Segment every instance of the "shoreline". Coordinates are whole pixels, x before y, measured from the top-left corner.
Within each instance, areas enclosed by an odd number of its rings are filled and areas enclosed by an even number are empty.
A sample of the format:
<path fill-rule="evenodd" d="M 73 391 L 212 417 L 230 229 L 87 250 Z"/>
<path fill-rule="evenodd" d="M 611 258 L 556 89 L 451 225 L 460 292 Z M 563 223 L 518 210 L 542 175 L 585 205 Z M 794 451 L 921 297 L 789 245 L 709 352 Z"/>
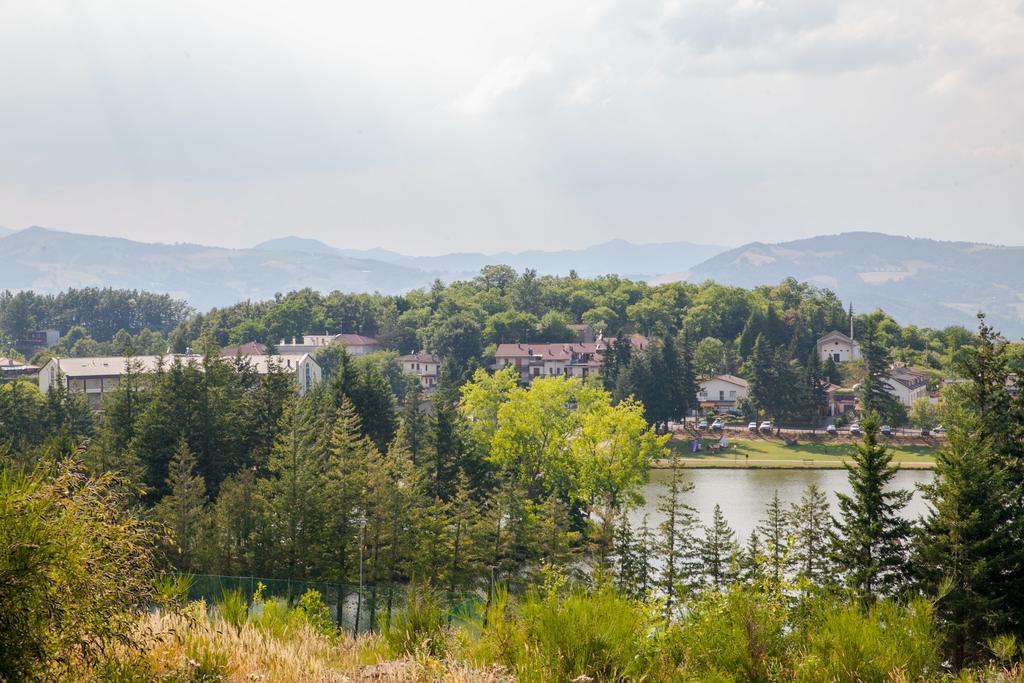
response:
<path fill-rule="evenodd" d="M 678 460 L 684 468 L 693 469 L 762 469 L 785 470 L 844 470 L 847 459 L 833 461 L 813 460 L 807 462 L 795 460 L 729 459 L 715 459 L 708 456 L 700 458 L 679 457 Z M 925 461 L 895 462 L 900 470 L 933 470 L 936 463 Z M 667 470 L 672 469 L 672 461 L 668 459 L 662 459 L 650 463 L 650 470 Z"/>

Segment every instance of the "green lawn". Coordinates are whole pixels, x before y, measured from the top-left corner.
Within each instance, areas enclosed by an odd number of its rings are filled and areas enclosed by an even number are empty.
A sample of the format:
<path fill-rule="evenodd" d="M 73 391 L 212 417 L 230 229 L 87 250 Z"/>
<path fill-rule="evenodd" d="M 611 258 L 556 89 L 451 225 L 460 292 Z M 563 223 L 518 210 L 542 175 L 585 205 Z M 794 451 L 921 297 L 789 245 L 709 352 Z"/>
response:
<path fill-rule="evenodd" d="M 703 439 L 704 449 L 698 454 L 689 453 L 690 439 L 673 439 L 669 441 L 670 450 L 682 458 L 687 465 L 692 467 L 811 468 L 842 468 L 845 460 L 850 456 L 855 442 L 848 439 L 829 442 L 803 441 L 794 446 L 788 446 L 781 439 L 771 438 L 738 439 L 730 437 L 728 449 L 714 456 L 707 451 L 708 446 L 718 443 L 718 439 Z M 920 445 L 889 446 L 895 462 L 906 468 L 931 468 L 934 462 L 935 447 Z"/>

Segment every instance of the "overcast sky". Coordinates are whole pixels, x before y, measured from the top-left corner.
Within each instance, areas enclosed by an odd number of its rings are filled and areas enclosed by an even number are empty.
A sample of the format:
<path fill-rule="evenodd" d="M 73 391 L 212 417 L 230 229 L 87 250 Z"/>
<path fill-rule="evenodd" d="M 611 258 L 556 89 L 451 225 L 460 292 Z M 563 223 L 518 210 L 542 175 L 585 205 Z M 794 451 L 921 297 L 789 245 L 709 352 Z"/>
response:
<path fill-rule="evenodd" d="M 18 229 L 31 224 L 152 241 L 243 246 L 292 233 L 347 247 L 383 246 L 408 253 L 570 247 L 621 237 L 639 242 L 681 240 L 725 244 L 777 241 L 854 229 L 1024 245 L 1024 0 L 724 0 L 571 0 L 360 2 L 158 1 L 0 1 L 0 225 Z"/>

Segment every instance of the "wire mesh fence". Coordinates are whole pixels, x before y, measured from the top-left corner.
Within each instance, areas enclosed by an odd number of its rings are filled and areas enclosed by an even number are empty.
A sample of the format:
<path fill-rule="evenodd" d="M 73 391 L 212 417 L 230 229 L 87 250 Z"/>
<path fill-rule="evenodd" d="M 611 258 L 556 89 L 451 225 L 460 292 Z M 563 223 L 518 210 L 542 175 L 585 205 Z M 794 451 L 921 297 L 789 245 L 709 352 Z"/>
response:
<path fill-rule="evenodd" d="M 262 597 L 283 599 L 294 606 L 308 590 L 317 591 L 330 610 L 332 619 L 341 627 L 352 632 L 362 632 L 376 629 L 382 619 L 386 619 L 396 612 L 405 608 L 406 586 L 362 586 L 328 582 L 256 577 L 196 574 L 193 579 L 188 595 L 189 600 L 203 600 L 212 605 L 220 603 L 228 592 L 236 591 L 250 603 L 262 584 Z M 486 602 L 486 595 L 469 592 L 444 593 L 444 599 L 452 621 L 470 621 L 478 615 Z"/>

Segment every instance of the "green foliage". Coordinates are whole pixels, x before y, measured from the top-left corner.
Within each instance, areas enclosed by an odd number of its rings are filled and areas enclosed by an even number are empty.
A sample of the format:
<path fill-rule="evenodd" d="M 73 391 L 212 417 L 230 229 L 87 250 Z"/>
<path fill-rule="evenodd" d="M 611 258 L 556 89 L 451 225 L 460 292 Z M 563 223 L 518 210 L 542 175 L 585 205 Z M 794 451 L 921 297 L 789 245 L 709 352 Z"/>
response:
<path fill-rule="evenodd" d="M 163 573 L 154 580 L 154 599 L 165 611 L 181 610 L 187 601 L 189 592 L 194 582 L 194 575 L 187 573 Z"/>
<path fill-rule="evenodd" d="M 524 681 L 572 680 L 584 675 L 605 681 L 634 680 L 643 676 L 650 656 L 648 632 L 657 621 L 643 604 L 620 597 L 611 590 L 607 589 L 589 594 L 574 589 L 563 594 L 531 595 L 513 610 L 500 599 L 488 614 L 488 624 L 482 636 L 489 652 L 515 671 L 518 679 Z"/>
<path fill-rule="evenodd" d="M 800 625 L 796 639 L 801 643 L 795 667 L 795 680 L 808 682 L 825 680 L 843 683 L 882 682 L 896 679 L 909 680 L 928 680 L 937 677 L 940 671 L 939 650 L 941 635 L 934 622 L 931 607 L 925 600 L 916 600 L 905 606 L 891 601 L 881 601 L 864 610 L 856 605 L 842 604 L 830 599 L 824 599 L 809 610 L 810 614 Z"/>
<path fill-rule="evenodd" d="M 380 627 L 382 635 L 395 655 L 411 654 L 427 654 L 439 656 L 444 654 L 448 645 L 448 610 L 443 606 L 441 597 L 434 589 L 422 584 L 412 584 L 405 590 L 401 607 L 392 615 L 382 615 Z"/>
<path fill-rule="evenodd" d="M 4 468 L 0 473 L 0 603 L 0 679 L 15 681 L 45 678 L 73 669 L 82 662 L 96 662 L 101 652 L 115 644 L 134 644 L 136 621 L 148 604 L 153 589 L 152 558 L 153 530 L 128 509 L 125 491 L 113 475 L 85 476 L 79 462 L 64 461 L 51 476 L 41 468 L 27 475 Z"/>
<path fill-rule="evenodd" d="M 846 465 L 853 494 L 838 494 L 840 515 L 832 539 L 832 559 L 844 575 L 846 583 L 867 605 L 880 596 L 893 594 L 902 589 L 906 580 L 906 542 L 910 532 L 910 523 L 899 514 L 910 499 L 910 491 L 889 489 L 889 484 L 899 467 L 891 465 L 892 456 L 885 447 L 878 444 L 879 417 L 870 413 L 861 423 L 864 434 L 862 443 L 857 445 L 852 464 Z"/>

